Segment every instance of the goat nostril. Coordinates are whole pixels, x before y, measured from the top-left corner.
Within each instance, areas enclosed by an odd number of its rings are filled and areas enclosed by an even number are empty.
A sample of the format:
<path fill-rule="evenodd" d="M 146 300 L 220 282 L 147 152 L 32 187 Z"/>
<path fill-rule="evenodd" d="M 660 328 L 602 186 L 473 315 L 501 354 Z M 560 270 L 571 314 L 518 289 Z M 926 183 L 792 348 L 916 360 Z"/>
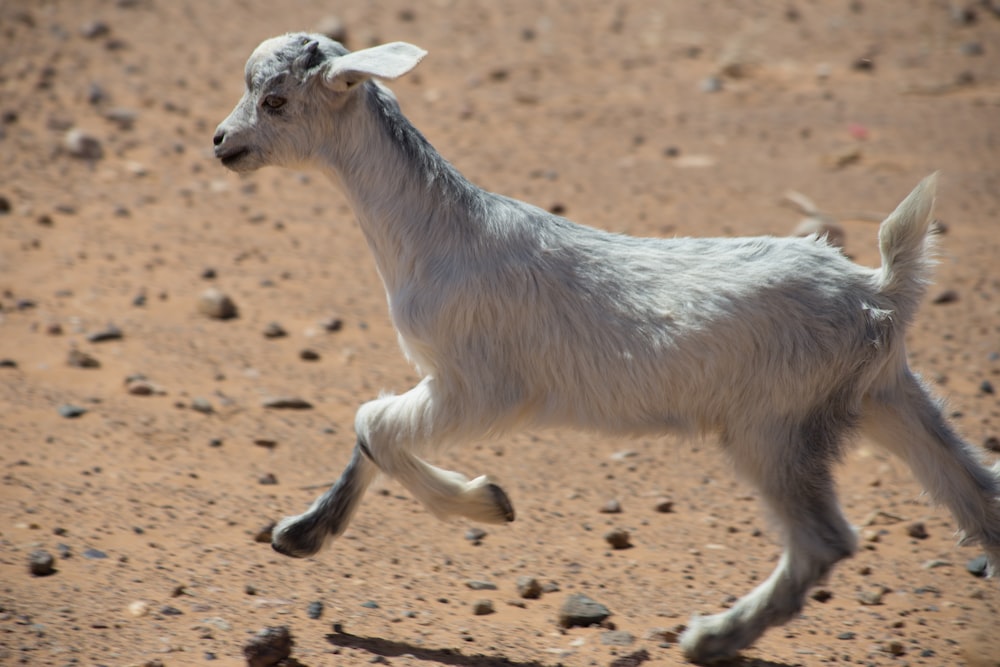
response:
<path fill-rule="evenodd" d="M 213 145 L 218 146 L 223 142 L 225 138 L 225 132 L 221 130 L 214 135 L 213 140 Z"/>

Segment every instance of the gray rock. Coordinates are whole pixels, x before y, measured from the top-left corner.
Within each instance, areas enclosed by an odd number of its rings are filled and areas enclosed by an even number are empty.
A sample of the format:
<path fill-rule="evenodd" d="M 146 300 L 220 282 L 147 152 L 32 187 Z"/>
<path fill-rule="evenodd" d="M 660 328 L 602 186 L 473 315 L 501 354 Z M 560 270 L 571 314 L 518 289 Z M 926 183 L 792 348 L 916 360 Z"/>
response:
<path fill-rule="evenodd" d="M 967 571 L 974 576 L 979 577 L 986 577 L 988 566 L 987 556 L 984 554 L 969 560 L 966 565 Z"/>
<path fill-rule="evenodd" d="M 600 640 L 602 644 L 610 646 L 628 646 L 634 643 L 635 639 L 629 632 L 613 630 L 611 631 L 606 631 L 600 635 Z"/>
<path fill-rule="evenodd" d="M 559 612 L 558 622 L 560 626 L 565 628 L 578 627 L 585 627 L 600 624 L 612 614 L 607 607 L 583 594 L 572 594 L 566 599 Z"/>
<path fill-rule="evenodd" d="M 214 409 L 212 405 L 207 399 L 200 397 L 196 397 L 191 402 L 191 409 L 202 414 L 210 414 L 214 412 Z"/>
<path fill-rule="evenodd" d="M 497 586 L 491 582 L 479 580 L 468 580 L 466 583 L 467 587 L 473 590 L 497 590 Z"/>
<path fill-rule="evenodd" d="M 109 324 L 104 329 L 90 333 L 86 336 L 87 342 L 96 343 L 114 340 L 119 340 L 123 338 L 123 334 L 122 330 L 113 324 Z"/>
<path fill-rule="evenodd" d="M 82 407 L 69 404 L 63 404 L 57 408 L 59 415 L 65 418 L 76 418 L 86 414 L 87 410 Z"/>
<path fill-rule="evenodd" d="M 495 608 L 492 600 L 486 599 L 482 599 L 474 602 L 472 606 L 473 610 L 473 614 L 478 616 L 487 615 L 495 613 Z"/>
<path fill-rule="evenodd" d="M 96 358 L 88 353 L 73 347 L 67 355 L 67 365 L 76 368 L 91 369 L 100 368 L 101 364 Z"/>
<path fill-rule="evenodd" d="M 929 537 L 925 523 L 920 521 L 916 521 L 908 525 L 906 531 L 911 538 L 918 539 L 925 539 Z"/>
<path fill-rule="evenodd" d="M 94 161 L 101 159 L 103 156 L 103 149 L 100 140 L 77 127 L 68 131 L 64 138 L 64 146 L 68 154 L 76 158 Z"/>
<path fill-rule="evenodd" d="M 57 571 L 54 566 L 55 560 L 51 554 L 43 550 L 37 550 L 29 553 L 29 572 L 34 576 L 48 576 L 53 574 Z"/>
<path fill-rule="evenodd" d="M 243 653 L 249 667 L 270 667 L 290 657 L 294 642 L 289 629 L 285 626 L 269 627 L 260 631 L 243 646 Z"/>
<path fill-rule="evenodd" d="M 618 550 L 631 548 L 630 535 L 627 530 L 620 528 L 616 528 L 607 532 L 604 536 L 605 541 L 614 549 Z"/>
<path fill-rule="evenodd" d="M 311 403 L 299 397 L 289 397 L 274 397 L 262 400 L 262 407 L 270 409 L 288 409 L 299 410 L 310 409 L 313 407 Z"/>
<path fill-rule="evenodd" d="M 519 596 L 524 599 L 537 599 L 541 597 L 542 593 L 542 588 L 539 581 L 535 578 L 530 576 L 520 576 L 516 581 L 516 587 Z"/>
<path fill-rule="evenodd" d="M 281 338 L 287 336 L 287 331 L 277 322 L 271 322 L 264 328 L 263 334 L 265 338 L 272 339 Z"/>
<path fill-rule="evenodd" d="M 620 502 L 616 499 L 611 499 L 604 504 L 599 511 L 606 514 L 617 514 L 622 512 L 622 508 Z"/>
<path fill-rule="evenodd" d="M 307 615 L 309 619 L 318 620 L 322 616 L 324 609 L 324 605 L 322 601 L 312 601 L 307 608 Z"/>
<path fill-rule="evenodd" d="M 212 318 L 224 320 L 231 319 L 238 317 L 238 309 L 234 301 L 227 295 L 217 288 L 212 287 L 206 290 L 199 296 L 198 305 L 198 312 Z"/>

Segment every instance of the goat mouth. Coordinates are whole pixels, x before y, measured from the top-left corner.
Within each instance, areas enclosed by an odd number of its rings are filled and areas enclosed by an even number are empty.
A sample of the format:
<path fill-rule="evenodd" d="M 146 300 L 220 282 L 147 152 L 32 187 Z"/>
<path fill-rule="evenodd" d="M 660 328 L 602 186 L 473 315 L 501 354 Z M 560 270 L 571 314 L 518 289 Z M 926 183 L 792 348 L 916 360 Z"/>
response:
<path fill-rule="evenodd" d="M 229 167 L 238 161 L 250 152 L 249 148 L 244 147 L 236 149 L 224 154 L 217 155 L 224 166 Z"/>

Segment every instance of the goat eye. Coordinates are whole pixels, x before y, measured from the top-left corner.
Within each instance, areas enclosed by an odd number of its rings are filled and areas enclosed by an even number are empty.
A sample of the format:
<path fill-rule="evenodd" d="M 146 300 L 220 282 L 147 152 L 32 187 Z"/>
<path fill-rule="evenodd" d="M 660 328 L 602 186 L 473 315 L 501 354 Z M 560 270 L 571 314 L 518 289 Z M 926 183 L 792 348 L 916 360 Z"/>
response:
<path fill-rule="evenodd" d="M 263 102 L 263 106 L 267 108 L 272 110 L 281 108 L 286 102 L 285 98 L 275 95 L 269 95 L 264 98 Z"/>

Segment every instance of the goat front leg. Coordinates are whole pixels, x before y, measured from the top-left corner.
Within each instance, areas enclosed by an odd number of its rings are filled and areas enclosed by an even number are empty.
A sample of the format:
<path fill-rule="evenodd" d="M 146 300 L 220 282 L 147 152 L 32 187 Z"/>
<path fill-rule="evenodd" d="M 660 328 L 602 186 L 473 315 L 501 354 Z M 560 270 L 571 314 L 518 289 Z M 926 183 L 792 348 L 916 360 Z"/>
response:
<path fill-rule="evenodd" d="M 357 413 L 355 424 L 360 448 L 381 471 L 398 481 L 435 516 L 442 518 L 458 515 L 480 522 L 499 523 L 514 521 L 514 510 L 506 492 L 485 475 L 470 479 L 460 473 L 436 467 L 419 458 L 415 452 L 427 451 L 447 440 L 451 441 L 463 435 L 469 422 L 459 402 L 447 400 L 437 394 L 433 379 L 426 379 L 404 395 L 383 397 L 364 404 Z"/>
<path fill-rule="evenodd" d="M 320 551 L 327 542 L 341 534 L 347 527 L 365 491 L 377 474 L 377 468 L 365 454 L 359 442 L 355 447 L 350 461 L 338 480 L 303 514 L 285 518 L 276 525 L 272 532 L 272 548 L 279 553 L 294 557 L 308 557 Z"/>

